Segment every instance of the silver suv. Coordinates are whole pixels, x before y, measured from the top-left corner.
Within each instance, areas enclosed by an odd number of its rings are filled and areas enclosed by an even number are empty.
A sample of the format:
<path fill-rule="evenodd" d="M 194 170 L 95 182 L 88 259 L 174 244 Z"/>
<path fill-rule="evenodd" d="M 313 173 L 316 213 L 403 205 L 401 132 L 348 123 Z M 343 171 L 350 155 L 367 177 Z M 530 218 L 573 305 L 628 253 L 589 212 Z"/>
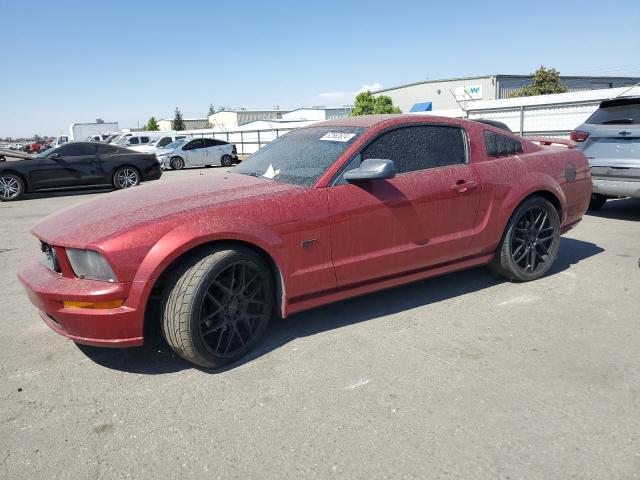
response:
<path fill-rule="evenodd" d="M 622 97 L 602 102 L 597 110 L 581 125 L 571 133 L 571 139 L 575 141 L 588 159 L 591 167 L 593 190 L 590 209 L 602 208 L 608 198 L 633 197 L 640 197 L 640 97 Z"/>

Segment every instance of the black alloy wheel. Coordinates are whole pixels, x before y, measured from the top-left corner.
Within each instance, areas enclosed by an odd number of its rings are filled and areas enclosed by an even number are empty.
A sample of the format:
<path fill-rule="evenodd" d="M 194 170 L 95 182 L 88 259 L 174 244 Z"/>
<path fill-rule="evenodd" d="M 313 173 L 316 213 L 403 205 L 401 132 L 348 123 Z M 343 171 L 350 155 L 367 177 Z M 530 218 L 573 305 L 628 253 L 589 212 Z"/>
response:
<path fill-rule="evenodd" d="M 242 247 L 223 250 L 216 250 L 195 258 L 179 273 L 167 292 L 162 325 L 165 338 L 174 351 L 187 360 L 205 367 L 217 367 L 231 362 L 241 357 L 249 351 L 266 330 L 273 310 L 274 290 L 271 272 L 263 259 L 253 251 Z"/>
<path fill-rule="evenodd" d="M 538 196 L 534 196 L 523 201 L 511 216 L 494 258 L 489 265 L 492 270 L 499 274 L 516 281 L 529 281 L 543 277 L 551 267 L 557 256 L 560 240 L 560 218 L 555 206 L 546 199 Z"/>

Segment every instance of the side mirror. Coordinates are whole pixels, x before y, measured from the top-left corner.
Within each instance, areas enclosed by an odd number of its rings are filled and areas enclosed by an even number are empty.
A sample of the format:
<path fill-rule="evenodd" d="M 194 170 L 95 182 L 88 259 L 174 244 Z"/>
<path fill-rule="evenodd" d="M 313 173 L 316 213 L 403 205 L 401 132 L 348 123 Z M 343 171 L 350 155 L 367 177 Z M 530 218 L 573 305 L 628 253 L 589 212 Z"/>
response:
<path fill-rule="evenodd" d="M 395 164 L 392 160 L 386 159 L 367 159 L 362 162 L 360 166 L 345 173 L 344 178 L 346 181 L 352 183 L 360 181 L 382 179 L 389 179 L 394 177 L 396 172 Z"/>
<path fill-rule="evenodd" d="M 56 152 L 49 155 L 49 159 L 54 160 L 61 158 L 60 154 Z"/>

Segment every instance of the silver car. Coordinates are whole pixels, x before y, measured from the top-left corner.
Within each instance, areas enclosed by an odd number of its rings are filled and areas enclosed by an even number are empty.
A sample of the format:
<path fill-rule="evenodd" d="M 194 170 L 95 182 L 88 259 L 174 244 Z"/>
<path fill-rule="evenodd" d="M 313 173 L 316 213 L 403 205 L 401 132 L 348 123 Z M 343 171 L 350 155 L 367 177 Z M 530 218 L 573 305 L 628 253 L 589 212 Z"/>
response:
<path fill-rule="evenodd" d="M 633 197 L 640 197 L 640 97 L 622 97 L 602 102 L 597 110 L 581 125 L 571 133 L 571 137 L 589 160 L 593 184 L 593 191 L 590 209 L 602 208 L 608 198 Z"/>
<path fill-rule="evenodd" d="M 158 149 L 156 155 L 163 169 L 168 169 L 179 170 L 186 167 L 198 167 L 218 165 L 228 167 L 238 161 L 236 149 L 234 145 L 220 140 L 209 138 L 198 138 L 194 139 L 180 139 L 167 145 L 162 149 Z"/>

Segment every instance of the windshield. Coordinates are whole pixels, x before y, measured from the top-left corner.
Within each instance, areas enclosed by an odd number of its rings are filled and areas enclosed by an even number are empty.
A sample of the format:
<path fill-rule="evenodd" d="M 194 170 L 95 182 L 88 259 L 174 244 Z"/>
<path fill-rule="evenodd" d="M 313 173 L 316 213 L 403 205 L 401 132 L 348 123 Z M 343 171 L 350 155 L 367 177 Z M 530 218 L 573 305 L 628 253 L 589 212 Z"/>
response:
<path fill-rule="evenodd" d="M 311 127 L 290 132 L 265 146 L 258 151 L 231 171 L 235 173 L 266 177 L 280 182 L 303 186 L 312 186 L 320 177 L 338 158 L 362 133 L 365 129 L 352 127 Z"/>
<path fill-rule="evenodd" d="M 123 135 L 110 142 L 113 144 L 119 145 L 123 145 L 127 143 L 130 137 L 130 136 Z"/>
<path fill-rule="evenodd" d="M 185 143 L 186 141 L 186 139 L 180 139 L 175 141 L 174 141 L 161 148 L 170 149 L 175 149 L 179 147 Z"/>
<path fill-rule="evenodd" d="M 632 124 L 640 124 L 640 102 L 628 102 L 630 103 L 599 107 L 586 122 L 589 124 L 615 125 Z"/>

